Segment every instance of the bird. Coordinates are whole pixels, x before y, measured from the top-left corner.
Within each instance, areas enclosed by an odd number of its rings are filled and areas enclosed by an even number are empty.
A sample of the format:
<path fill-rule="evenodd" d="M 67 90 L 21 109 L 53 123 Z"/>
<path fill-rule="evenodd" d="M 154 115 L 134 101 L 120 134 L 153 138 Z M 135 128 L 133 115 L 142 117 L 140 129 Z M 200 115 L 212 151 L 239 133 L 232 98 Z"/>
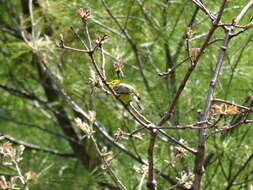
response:
<path fill-rule="evenodd" d="M 141 107 L 139 103 L 141 99 L 136 89 L 132 86 L 128 84 L 124 83 L 120 80 L 111 80 L 113 81 L 109 82 L 109 87 L 114 90 L 119 99 L 126 105 L 129 105 L 131 101 L 135 98 L 137 104 L 140 109 L 141 109 Z"/>

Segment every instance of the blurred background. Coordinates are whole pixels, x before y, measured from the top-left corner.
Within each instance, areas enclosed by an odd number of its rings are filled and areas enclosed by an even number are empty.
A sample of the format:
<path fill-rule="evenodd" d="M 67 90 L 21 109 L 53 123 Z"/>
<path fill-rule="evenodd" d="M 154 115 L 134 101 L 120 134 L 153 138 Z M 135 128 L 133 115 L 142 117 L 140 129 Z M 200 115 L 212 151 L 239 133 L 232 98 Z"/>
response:
<path fill-rule="evenodd" d="M 190 64 L 188 60 L 170 74 L 162 77 L 158 73 L 165 72 L 188 57 L 185 35 L 188 26 L 194 31 L 189 43 L 190 48 L 200 48 L 212 24 L 206 15 L 189 0 L 126 0 L 122 1 L 112 0 L 103 1 L 85 0 L 0 0 L 0 133 L 7 136 L 13 144 L 27 144 L 20 166 L 24 172 L 33 171 L 38 175 L 29 185 L 30 189 L 38 190 L 55 189 L 67 190 L 96 189 L 118 189 L 103 169 L 91 141 L 87 138 L 81 140 L 83 133 L 74 125 L 74 119 L 81 116 L 69 106 L 59 90 L 59 86 L 87 113 L 92 110 L 96 111 L 96 118 L 108 137 L 94 126 L 96 140 L 101 148 L 106 147 L 105 151 L 112 153 L 111 167 L 128 189 L 137 189 L 142 175 L 133 168 L 141 167 L 140 160 L 131 157 L 130 152 L 146 160 L 149 135 L 145 130 L 141 131 L 143 139 L 121 139 L 117 142 L 124 146 L 129 152 L 124 152 L 110 140 L 119 128 L 127 134 L 140 127 L 115 99 L 90 83 L 94 78 L 94 69 L 87 54 L 69 51 L 57 48 L 62 33 L 65 45 L 80 49 L 85 48 L 73 31 L 80 35 L 81 39 L 87 42 L 84 24 L 76 12 L 79 8 L 92 11 L 87 26 L 91 39 L 95 41 L 97 36 L 108 35 L 108 40 L 103 46 L 105 57 L 105 69 L 107 81 L 119 78 L 113 65 L 118 62 L 122 62 L 123 81 L 132 85 L 137 89 L 142 99 L 142 115 L 157 124 L 166 111 L 174 95 Z M 253 179 L 252 125 L 248 124 L 240 127 L 225 135 L 219 134 L 209 138 L 207 144 L 204 186 L 206 190 L 233 189 L 248 189 Z M 253 92 L 252 45 L 253 30 L 248 30 L 231 40 L 217 84 L 214 97 L 249 106 L 251 102 L 246 98 Z M 196 123 L 204 105 L 208 87 L 216 62 L 221 41 L 218 41 L 207 47 L 197 66 L 189 79 L 176 107 L 173 116 L 164 126 L 186 125 Z M 155 166 L 161 172 L 157 174 L 158 189 L 165 189 L 176 184 L 181 171 L 192 171 L 194 166 L 194 157 L 190 154 L 176 159 L 177 150 L 175 144 L 158 139 L 155 151 Z M 248 1 L 228 1 L 221 21 L 230 24 Z M 176 139 L 183 139 L 193 148 L 197 147 L 198 131 L 190 129 L 166 131 Z M 205 6 L 214 13 L 218 12 L 221 1 L 204 1 Z M 0 174 L 7 176 L 15 175 L 15 171 L 11 168 L 0 165 Z M 220 27 L 215 33 L 212 40 L 224 37 L 224 32 Z M 245 25 L 250 22 L 252 11 L 241 20 L 240 25 Z M 98 65 L 102 68 L 102 57 L 98 50 L 94 55 Z M 236 116 L 230 116 L 223 121 L 224 125 L 234 120 Z M 53 79 L 47 71 L 52 72 Z M 147 189 L 145 183 L 142 189 Z M 253 118 L 249 114 L 248 119 Z"/>

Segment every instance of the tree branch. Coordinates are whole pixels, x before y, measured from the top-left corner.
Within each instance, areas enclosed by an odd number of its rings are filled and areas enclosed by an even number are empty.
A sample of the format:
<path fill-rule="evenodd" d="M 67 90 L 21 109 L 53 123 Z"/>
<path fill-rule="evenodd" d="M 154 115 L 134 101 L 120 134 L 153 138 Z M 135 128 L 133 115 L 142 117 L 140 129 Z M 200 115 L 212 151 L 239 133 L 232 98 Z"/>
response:
<path fill-rule="evenodd" d="M 18 140 L 11 136 L 2 134 L 0 132 L 0 136 L 2 136 L 6 139 L 13 143 L 21 145 L 23 145 L 27 148 L 29 149 L 41 151 L 50 153 L 58 156 L 69 157 L 75 157 L 73 153 L 67 153 L 59 151 L 58 150 L 45 147 L 41 147 L 37 145 L 31 144 L 24 141 Z"/>

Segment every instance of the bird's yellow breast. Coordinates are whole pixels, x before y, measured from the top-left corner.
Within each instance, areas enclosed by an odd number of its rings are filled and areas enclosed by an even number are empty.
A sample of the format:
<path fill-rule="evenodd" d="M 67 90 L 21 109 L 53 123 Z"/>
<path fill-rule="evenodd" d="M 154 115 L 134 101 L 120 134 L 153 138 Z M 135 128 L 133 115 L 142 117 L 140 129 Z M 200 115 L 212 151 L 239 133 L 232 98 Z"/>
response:
<path fill-rule="evenodd" d="M 119 98 L 124 104 L 129 104 L 129 103 L 131 100 L 131 94 L 121 94 L 120 93 Z"/>

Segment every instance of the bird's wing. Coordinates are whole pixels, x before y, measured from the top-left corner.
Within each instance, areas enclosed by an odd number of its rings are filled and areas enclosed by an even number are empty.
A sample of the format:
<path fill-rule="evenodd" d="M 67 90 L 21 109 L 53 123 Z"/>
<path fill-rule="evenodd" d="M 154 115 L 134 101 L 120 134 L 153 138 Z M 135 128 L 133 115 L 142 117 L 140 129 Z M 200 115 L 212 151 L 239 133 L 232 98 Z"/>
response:
<path fill-rule="evenodd" d="M 129 94 L 133 93 L 133 91 L 132 87 L 126 84 L 118 83 L 120 84 L 118 84 L 113 87 L 114 91 L 118 94 Z"/>

